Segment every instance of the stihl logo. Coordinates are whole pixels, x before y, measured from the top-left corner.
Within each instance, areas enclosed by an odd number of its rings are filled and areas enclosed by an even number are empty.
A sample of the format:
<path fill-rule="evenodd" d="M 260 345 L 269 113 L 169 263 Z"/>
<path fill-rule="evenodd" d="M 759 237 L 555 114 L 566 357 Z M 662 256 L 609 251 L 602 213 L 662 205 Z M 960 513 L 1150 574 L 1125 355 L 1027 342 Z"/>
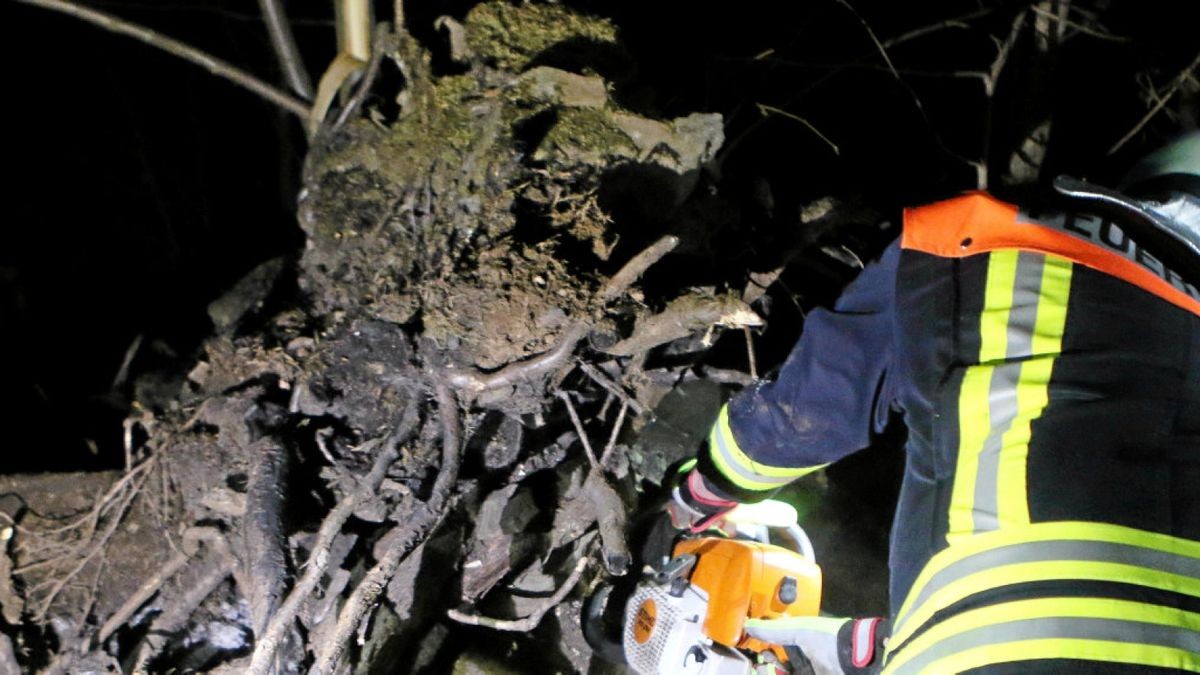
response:
<path fill-rule="evenodd" d="M 656 620 L 656 606 L 653 600 L 647 599 L 640 606 L 634 619 L 634 624 L 633 629 L 635 641 L 639 644 L 644 644 L 649 640 L 654 628 Z"/>

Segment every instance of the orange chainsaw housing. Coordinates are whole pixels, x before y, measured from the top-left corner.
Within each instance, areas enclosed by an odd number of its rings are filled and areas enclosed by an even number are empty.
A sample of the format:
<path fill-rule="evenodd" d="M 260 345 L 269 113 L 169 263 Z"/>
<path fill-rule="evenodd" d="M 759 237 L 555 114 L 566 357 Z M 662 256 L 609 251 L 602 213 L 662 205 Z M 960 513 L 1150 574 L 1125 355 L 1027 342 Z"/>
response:
<path fill-rule="evenodd" d="M 690 583 L 702 589 L 708 594 L 708 609 L 703 629 L 709 638 L 724 645 L 760 652 L 772 646 L 744 635 L 743 626 L 746 618 L 771 619 L 789 616 L 815 616 L 819 614 L 822 585 L 822 572 L 816 563 L 800 554 L 782 547 L 751 541 L 708 537 L 681 541 L 675 546 L 674 556 L 690 553 L 696 556 L 697 561 L 690 577 Z M 796 596 L 793 602 L 785 604 L 780 598 L 780 589 L 786 576 L 796 580 Z"/>

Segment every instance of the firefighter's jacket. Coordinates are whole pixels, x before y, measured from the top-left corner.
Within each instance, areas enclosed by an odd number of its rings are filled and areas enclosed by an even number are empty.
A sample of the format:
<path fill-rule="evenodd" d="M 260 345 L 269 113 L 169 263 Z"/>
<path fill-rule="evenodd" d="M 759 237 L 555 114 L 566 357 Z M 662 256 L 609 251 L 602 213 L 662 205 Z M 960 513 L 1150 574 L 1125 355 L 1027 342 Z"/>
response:
<path fill-rule="evenodd" d="M 907 428 L 906 466 L 890 548 L 892 623 L 885 672 L 1106 672 L 1124 669 L 1200 670 L 1200 292 L 1127 235 L 1118 222 L 1085 213 L 1027 213 L 981 192 L 905 212 L 903 235 L 847 289 L 833 308 L 814 310 L 776 380 L 743 390 L 723 408 L 698 461 L 701 474 L 729 497 L 751 500 L 868 445 L 892 413 L 899 412 Z"/>

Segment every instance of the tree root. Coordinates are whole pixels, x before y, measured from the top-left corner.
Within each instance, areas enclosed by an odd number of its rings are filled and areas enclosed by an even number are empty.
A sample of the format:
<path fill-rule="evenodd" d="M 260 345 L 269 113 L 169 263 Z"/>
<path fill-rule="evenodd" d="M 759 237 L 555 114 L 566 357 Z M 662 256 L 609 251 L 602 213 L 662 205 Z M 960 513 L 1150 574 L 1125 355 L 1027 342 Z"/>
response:
<path fill-rule="evenodd" d="M 530 380 L 552 371 L 562 365 L 589 331 L 591 326 L 589 322 L 579 321 L 569 327 L 555 347 L 544 353 L 521 362 L 509 365 L 493 373 L 454 373 L 448 379 L 450 386 L 474 396 L 485 391 L 513 385 L 523 380 Z M 651 266 L 660 260 L 678 245 L 678 237 L 665 236 L 639 253 L 622 267 L 600 290 L 597 296 L 603 304 L 608 304 L 622 295 Z"/>
<path fill-rule="evenodd" d="M 356 490 L 345 496 L 325 518 L 319 530 L 311 552 L 304 566 L 304 572 L 271 618 L 262 634 L 257 636 L 251 663 L 246 672 L 250 675 L 261 675 L 267 672 L 274 660 L 274 655 L 286 632 L 291 626 L 304 602 L 310 597 L 327 568 L 331 546 L 346 522 L 361 503 L 372 497 L 384 480 L 388 468 L 399 456 L 399 445 L 410 438 L 416 427 L 410 420 L 411 416 L 407 410 L 396 430 L 383 444 L 376 457 L 371 470 L 360 482 Z M 415 399 L 411 406 L 417 405 Z"/>
<path fill-rule="evenodd" d="M 440 382 L 435 386 L 442 429 L 442 456 L 441 465 L 428 499 L 417 516 L 407 523 L 398 526 L 384 538 L 393 541 L 376 565 L 370 569 L 351 594 L 340 612 L 332 635 L 323 649 L 318 654 L 316 663 L 310 672 L 319 675 L 333 675 L 340 664 L 352 636 L 356 633 L 361 622 L 370 611 L 400 565 L 414 549 L 423 544 L 444 518 L 450 495 L 457 480 L 461 457 L 461 436 L 458 404 L 450 387 Z"/>
<path fill-rule="evenodd" d="M 487 627 L 497 630 L 516 632 L 527 632 L 535 628 L 539 625 L 545 614 L 562 602 L 579 581 L 589 561 L 588 556 L 584 555 L 579 558 L 569 576 L 549 598 L 533 612 L 521 619 L 513 620 L 496 619 L 484 616 L 468 614 L 455 609 L 448 610 L 446 614 L 448 618 L 462 624 Z"/>

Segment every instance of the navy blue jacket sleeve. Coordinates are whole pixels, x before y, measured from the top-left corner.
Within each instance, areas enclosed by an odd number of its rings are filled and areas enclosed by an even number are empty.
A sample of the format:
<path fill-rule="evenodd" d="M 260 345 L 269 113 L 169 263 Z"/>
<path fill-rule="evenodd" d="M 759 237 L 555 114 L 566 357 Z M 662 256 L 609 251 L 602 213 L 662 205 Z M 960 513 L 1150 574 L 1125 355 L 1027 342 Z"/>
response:
<path fill-rule="evenodd" d="M 872 432 L 879 432 L 886 423 L 894 395 L 887 376 L 893 353 L 893 321 L 896 273 L 900 255 L 898 242 L 892 242 L 878 261 L 872 263 L 851 283 L 831 309 L 817 309 L 809 314 L 800 337 L 775 381 L 761 383 L 740 392 L 722 410 L 700 459 L 700 470 L 706 479 L 731 497 L 742 500 L 763 495 L 804 474 L 868 446 Z"/>

